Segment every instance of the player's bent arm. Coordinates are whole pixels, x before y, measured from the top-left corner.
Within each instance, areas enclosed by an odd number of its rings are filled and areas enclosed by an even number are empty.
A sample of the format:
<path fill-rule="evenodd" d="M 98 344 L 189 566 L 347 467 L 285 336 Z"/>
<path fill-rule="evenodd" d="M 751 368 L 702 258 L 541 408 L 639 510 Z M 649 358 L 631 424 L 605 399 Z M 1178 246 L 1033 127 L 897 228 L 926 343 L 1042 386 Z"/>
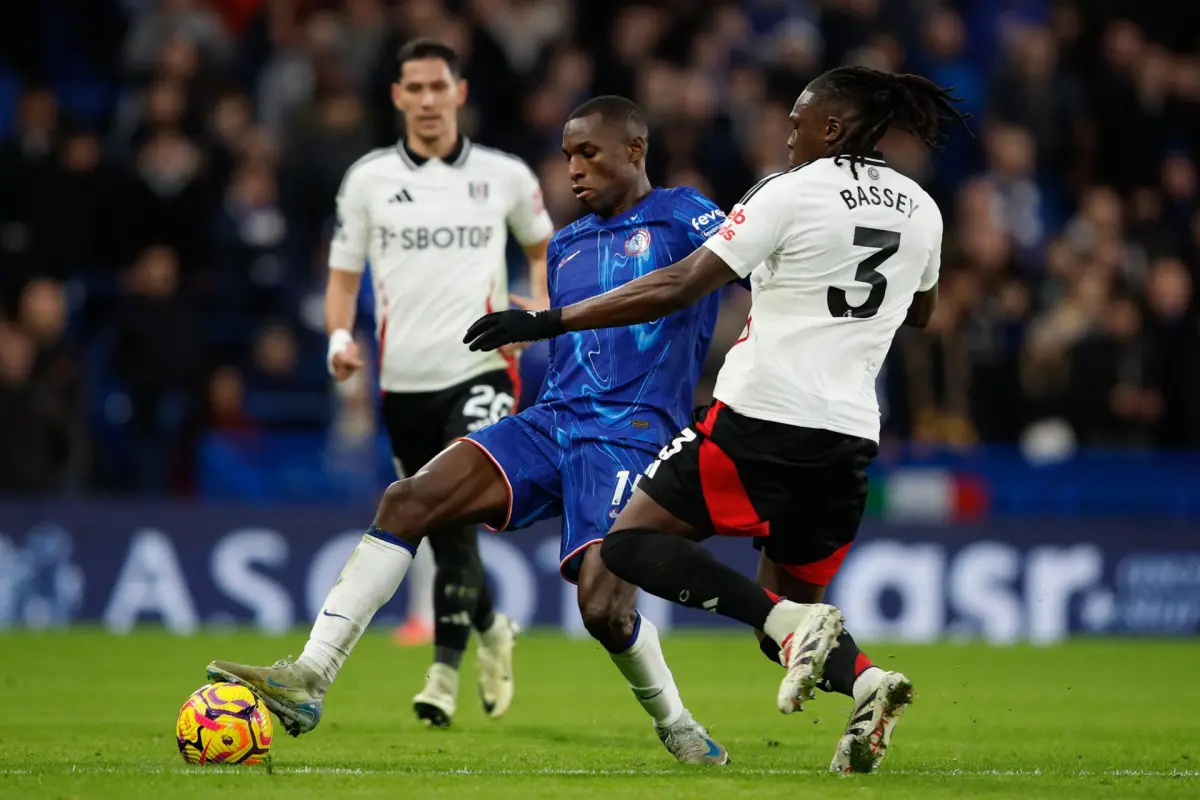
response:
<path fill-rule="evenodd" d="M 684 259 L 668 267 L 654 271 L 619 288 L 561 309 L 561 326 L 566 331 L 572 331 L 624 326 L 652 321 L 693 305 L 701 299 L 739 277 L 722 258 L 706 247 L 700 247 Z"/>
<path fill-rule="evenodd" d="M 938 287 L 935 283 L 929 290 L 916 292 L 907 312 L 903 325 L 919 328 L 926 328 L 936 308 L 938 299 Z"/>

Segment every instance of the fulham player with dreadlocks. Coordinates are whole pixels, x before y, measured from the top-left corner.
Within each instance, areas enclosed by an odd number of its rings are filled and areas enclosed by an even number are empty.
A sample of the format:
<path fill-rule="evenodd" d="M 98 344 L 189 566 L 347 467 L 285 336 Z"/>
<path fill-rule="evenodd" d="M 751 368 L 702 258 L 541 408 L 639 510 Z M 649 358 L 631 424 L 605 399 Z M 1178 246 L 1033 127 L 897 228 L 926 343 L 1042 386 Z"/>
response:
<path fill-rule="evenodd" d="M 465 340 L 478 351 L 580 331 L 644 323 L 685 309 L 732 280 L 750 276 L 753 302 L 745 329 L 726 357 L 714 392 L 715 402 L 700 424 L 684 428 L 649 467 L 600 548 L 605 565 L 622 579 L 664 599 L 729 616 L 766 635 L 787 671 L 776 700 L 782 713 L 797 711 L 822 683 L 854 698 L 855 706 L 830 768 L 839 772 L 872 771 L 883 758 L 898 716 L 912 700 L 912 685 L 904 675 L 874 667 L 845 631 L 840 611 L 820 600 L 856 535 L 867 495 L 865 469 L 876 454 L 880 423 L 875 381 L 899 325 L 925 326 L 936 304 L 943 224 L 938 207 L 918 184 L 891 169 L 874 148 L 889 129 L 900 128 L 936 148 L 943 119 L 963 121 L 950 94 L 924 78 L 849 66 L 824 73 L 804 89 L 790 115 L 794 129 L 788 141 L 792 169 L 761 180 L 731 211 L 720 232 L 680 262 L 588 300 L 534 314 L 521 311 L 488 314 L 470 327 Z M 699 542 L 713 535 L 753 537 L 761 552 L 759 574 L 765 589 L 714 558 Z"/>

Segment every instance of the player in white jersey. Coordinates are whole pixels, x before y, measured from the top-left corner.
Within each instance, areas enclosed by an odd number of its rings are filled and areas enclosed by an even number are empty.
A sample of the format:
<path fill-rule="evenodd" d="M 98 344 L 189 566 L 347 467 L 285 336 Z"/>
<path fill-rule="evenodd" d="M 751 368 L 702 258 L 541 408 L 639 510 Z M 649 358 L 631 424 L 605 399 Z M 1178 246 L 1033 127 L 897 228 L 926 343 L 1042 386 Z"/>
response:
<path fill-rule="evenodd" d="M 820 687 L 853 696 L 856 704 L 830 767 L 837 772 L 872 771 L 883 758 L 897 717 L 912 700 L 912 685 L 904 675 L 876 668 L 843 629 L 841 611 L 820 601 L 856 534 L 866 500 L 866 468 L 877 451 L 879 413 L 874 381 L 900 324 L 925 326 L 936 304 L 942 233 L 941 211 L 921 186 L 889 168 L 874 146 L 894 126 L 936 147 L 943 119 L 964 120 L 949 93 L 922 77 L 847 66 L 821 75 L 803 91 L 789 116 L 795 128 L 788 141 L 792 169 L 762 180 L 730 211 L 721 231 L 686 259 L 590 300 L 545 312 L 499 312 L 482 317 L 466 333 L 472 349 L 486 350 L 572 331 L 637 324 L 669 315 L 735 279 L 751 276 L 751 316 L 720 371 L 711 408 L 695 426 L 683 429 L 650 466 L 601 547 L 604 563 L 618 577 L 660 597 L 729 616 L 753 627 L 787 670 L 776 699 L 781 712 L 792 713 Z M 697 543 L 713 535 L 752 537 L 760 552 L 759 586 L 717 560 Z"/>
<path fill-rule="evenodd" d="M 362 272 L 369 261 L 375 297 L 383 411 L 399 475 L 414 474 L 451 442 L 512 412 L 520 391 L 514 354 L 472 352 L 462 345 L 458 332 L 482 313 L 509 306 L 505 245 L 510 231 L 527 253 L 533 293 L 545 296 L 545 252 L 553 230 L 536 177 L 519 158 L 475 144 L 459 134 L 456 116 L 468 93 L 455 51 L 437 42 L 416 39 L 399 52 L 391 99 L 405 120 L 405 136 L 396 145 L 367 154 L 348 169 L 337 198 L 337 227 L 330 251 L 330 276 L 325 299 L 330 371 L 340 381 L 362 366 L 362 357 L 351 336 Z M 513 696 L 511 661 L 515 625 L 503 614 L 494 612 L 473 526 L 462 526 L 430 540 L 437 564 L 433 582 L 434 660 L 413 706 L 426 725 L 448 726 L 455 712 L 459 667 L 472 627 L 480 633 L 480 696 L 486 713 L 495 718 L 505 713 Z"/>

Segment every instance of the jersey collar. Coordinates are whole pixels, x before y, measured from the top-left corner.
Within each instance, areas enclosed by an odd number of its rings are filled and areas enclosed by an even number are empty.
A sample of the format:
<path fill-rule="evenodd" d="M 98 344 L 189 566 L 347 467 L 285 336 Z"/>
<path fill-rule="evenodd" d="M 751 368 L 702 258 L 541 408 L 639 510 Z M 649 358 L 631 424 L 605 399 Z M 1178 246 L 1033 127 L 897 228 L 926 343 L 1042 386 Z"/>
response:
<path fill-rule="evenodd" d="M 869 165 L 882 166 L 888 166 L 882 154 L 879 150 L 873 150 L 864 158 L 864 162 Z"/>
<path fill-rule="evenodd" d="M 465 164 L 472 145 L 468 138 L 460 135 L 453 149 L 443 160 L 449 167 L 460 167 Z M 402 137 L 397 144 L 396 148 L 403 162 L 412 170 L 418 169 L 431 160 L 414 152 L 408 147 L 406 138 Z"/>

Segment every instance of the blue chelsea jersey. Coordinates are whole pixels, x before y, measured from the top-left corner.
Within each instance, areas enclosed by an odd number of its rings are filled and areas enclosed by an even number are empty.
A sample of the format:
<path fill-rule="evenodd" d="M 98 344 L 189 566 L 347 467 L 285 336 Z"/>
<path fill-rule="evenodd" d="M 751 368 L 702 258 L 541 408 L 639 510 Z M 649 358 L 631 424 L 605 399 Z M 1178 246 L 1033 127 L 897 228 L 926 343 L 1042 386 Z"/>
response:
<path fill-rule="evenodd" d="M 709 348 L 719 306 L 719 293 L 714 293 L 691 307 L 654 322 L 626 327 L 567 333 L 551 341 L 549 364 L 537 403 L 553 411 L 558 426 L 574 438 L 615 437 L 662 443 L 690 421 L 694 390 Z M 590 215 L 555 233 L 548 250 L 548 286 L 552 306 L 560 307 L 594 297 L 684 258 L 716 232 L 726 216 L 713 202 L 691 187 L 654 190 L 634 208 L 608 219 Z"/>

